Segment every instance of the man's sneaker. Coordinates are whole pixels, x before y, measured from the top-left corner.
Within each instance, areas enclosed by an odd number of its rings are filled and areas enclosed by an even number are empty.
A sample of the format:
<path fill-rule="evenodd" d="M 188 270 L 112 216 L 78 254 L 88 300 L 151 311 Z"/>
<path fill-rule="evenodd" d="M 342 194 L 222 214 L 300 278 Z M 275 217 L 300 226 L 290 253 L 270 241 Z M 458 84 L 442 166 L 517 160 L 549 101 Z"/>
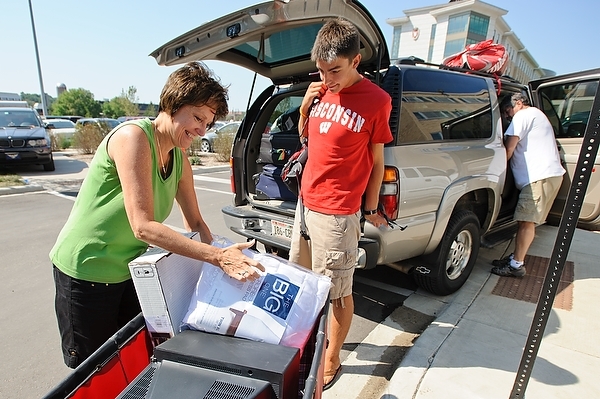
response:
<path fill-rule="evenodd" d="M 496 259 L 491 262 L 492 265 L 495 266 L 502 266 L 510 262 L 512 259 L 514 255 L 512 252 L 511 254 L 505 257 L 500 259 Z"/>
<path fill-rule="evenodd" d="M 501 276 L 522 277 L 526 275 L 526 270 L 524 266 L 518 268 L 514 268 L 509 265 L 509 261 L 503 265 L 493 267 L 491 270 L 492 273 Z"/>

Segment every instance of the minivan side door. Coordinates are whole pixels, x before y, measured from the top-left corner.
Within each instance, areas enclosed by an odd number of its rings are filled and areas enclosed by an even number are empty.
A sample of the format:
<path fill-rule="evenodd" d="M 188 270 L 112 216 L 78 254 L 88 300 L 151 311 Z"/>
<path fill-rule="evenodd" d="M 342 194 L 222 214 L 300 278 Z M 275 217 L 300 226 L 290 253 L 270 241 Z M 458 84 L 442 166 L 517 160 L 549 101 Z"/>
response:
<path fill-rule="evenodd" d="M 546 114 L 553 126 L 563 166 L 568 171 L 564 176 L 562 185 L 548 217 L 549 221 L 556 223 L 560 218 L 568 196 L 573 174 L 578 160 L 580 150 L 600 77 L 600 68 L 592 70 L 585 71 L 538 80 L 529 83 L 534 104 Z M 579 218 L 578 227 L 590 230 L 600 230 L 600 156 L 596 156 L 589 183 Z"/>

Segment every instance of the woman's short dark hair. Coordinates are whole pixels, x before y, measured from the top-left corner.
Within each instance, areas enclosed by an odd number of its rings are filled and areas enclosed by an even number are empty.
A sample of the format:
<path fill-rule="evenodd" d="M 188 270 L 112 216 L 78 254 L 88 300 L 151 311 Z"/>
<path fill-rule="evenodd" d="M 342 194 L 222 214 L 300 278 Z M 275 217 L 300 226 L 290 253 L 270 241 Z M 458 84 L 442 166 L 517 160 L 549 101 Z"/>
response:
<path fill-rule="evenodd" d="M 216 110 L 214 120 L 222 119 L 228 115 L 228 89 L 222 85 L 212 72 L 202 62 L 190 62 L 170 74 L 161 92 L 159 106 L 159 112 L 165 112 L 170 115 L 174 115 L 179 109 L 186 105 L 198 106 L 207 105 Z"/>

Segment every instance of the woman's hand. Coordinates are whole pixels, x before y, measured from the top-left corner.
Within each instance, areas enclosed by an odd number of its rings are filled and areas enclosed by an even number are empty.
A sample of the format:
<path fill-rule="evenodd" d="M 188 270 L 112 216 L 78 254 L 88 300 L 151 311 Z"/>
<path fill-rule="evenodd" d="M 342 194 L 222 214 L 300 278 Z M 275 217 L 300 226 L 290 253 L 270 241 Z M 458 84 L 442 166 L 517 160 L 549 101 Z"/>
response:
<path fill-rule="evenodd" d="M 252 281 L 260 277 L 258 270 L 265 271 L 264 267 L 257 261 L 248 257 L 242 253 L 242 250 L 250 248 L 254 245 L 254 240 L 247 243 L 237 243 L 223 249 L 218 266 L 227 274 L 231 277 L 241 281 Z"/>

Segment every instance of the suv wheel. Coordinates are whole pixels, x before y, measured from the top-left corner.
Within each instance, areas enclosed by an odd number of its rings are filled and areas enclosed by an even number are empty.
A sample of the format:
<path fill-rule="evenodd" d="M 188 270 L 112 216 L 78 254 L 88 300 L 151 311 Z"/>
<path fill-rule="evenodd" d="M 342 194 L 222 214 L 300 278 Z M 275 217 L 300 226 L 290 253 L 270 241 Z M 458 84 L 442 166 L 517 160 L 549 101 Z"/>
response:
<path fill-rule="evenodd" d="M 54 163 L 52 153 L 50 157 L 50 162 L 43 164 L 44 171 L 49 171 L 47 172 L 55 171 L 55 165 Z"/>
<path fill-rule="evenodd" d="M 206 153 L 211 152 L 211 147 L 209 142 L 207 141 L 209 140 L 202 139 L 201 142 L 200 147 L 200 151 Z"/>
<path fill-rule="evenodd" d="M 480 229 L 479 220 L 472 211 L 460 211 L 452 216 L 450 220 L 443 238 L 437 249 L 432 253 L 421 258 L 430 266 L 426 268 L 417 268 L 414 274 L 415 280 L 420 287 L 437 295 L 448 295 L 457 291 L 467 280 L 472 270 L 477 257 L 480 245 Z M 418 270 L 430 270 L 424 273 Z"/>

